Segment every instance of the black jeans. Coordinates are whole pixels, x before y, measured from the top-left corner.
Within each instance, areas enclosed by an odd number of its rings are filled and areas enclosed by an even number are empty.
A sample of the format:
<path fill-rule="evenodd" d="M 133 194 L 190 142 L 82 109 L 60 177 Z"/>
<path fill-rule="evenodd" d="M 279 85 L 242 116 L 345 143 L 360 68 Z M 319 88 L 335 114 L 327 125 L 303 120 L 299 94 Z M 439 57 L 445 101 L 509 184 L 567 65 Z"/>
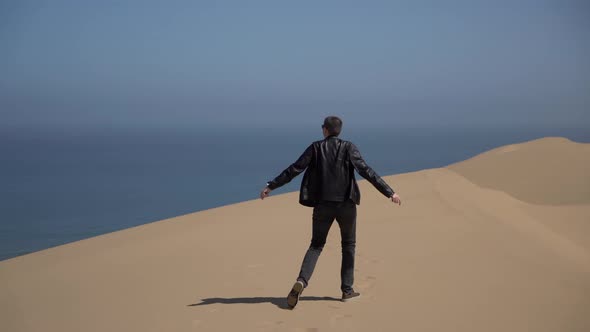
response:
<path fill-rule="evenodd" d="M 351 292 L 354 281 L 354 267 L 356 236 L 356 216 L 357 214 L 356 205 L 351 199 L 344 202 L 335 202 L 323 201 L 316 205 L 313 210 L 313 233 L 310 247 L 307 251 L 302 264 L 298 279 L 303 282 L 306 287 L 313 273 L 317 261 L 326 242 L 327 235 L 335 218 L 340 226 L 342 253 L 341 276 L 341 290 L 344 292 Z"/>

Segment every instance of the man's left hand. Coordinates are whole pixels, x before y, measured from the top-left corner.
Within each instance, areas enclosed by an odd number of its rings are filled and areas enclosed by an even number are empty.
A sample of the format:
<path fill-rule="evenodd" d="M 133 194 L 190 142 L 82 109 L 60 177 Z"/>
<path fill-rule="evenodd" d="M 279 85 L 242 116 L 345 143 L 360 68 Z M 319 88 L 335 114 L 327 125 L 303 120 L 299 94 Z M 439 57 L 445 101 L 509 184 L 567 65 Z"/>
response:
<path fill-rule="evenodd" d="M 262 199 L 262 201 L 265 197 L 269 196 L 270 192 L 272 191 L 269 187 L 265 187 L 265 189 L 264 187 L 260 194 L 260 199 Z"/>

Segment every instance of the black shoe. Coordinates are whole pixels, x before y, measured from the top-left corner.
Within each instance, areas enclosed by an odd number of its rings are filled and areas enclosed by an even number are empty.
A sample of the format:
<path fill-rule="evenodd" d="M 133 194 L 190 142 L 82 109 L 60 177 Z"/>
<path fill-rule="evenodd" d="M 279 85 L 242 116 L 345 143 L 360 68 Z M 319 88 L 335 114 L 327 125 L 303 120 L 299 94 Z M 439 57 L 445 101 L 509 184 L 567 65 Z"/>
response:
<path fill-rule="evenodd" d="M 288 295 L 287 299 L 287 303 L 290 309 L 293 309 L 297 304 L 299 300 L 300 295 L 303 291 L 304 287 L 304 285 L 302 281 L 298 281 L 293 285 L 292 289 Z"/>
<path fill-rule="evenodd" d="M 345 302 L 354 299 L 359 298 L 361 294 L 352 290 L 348 292 L 343 292 L 342 297 L 342 301 Z"/>

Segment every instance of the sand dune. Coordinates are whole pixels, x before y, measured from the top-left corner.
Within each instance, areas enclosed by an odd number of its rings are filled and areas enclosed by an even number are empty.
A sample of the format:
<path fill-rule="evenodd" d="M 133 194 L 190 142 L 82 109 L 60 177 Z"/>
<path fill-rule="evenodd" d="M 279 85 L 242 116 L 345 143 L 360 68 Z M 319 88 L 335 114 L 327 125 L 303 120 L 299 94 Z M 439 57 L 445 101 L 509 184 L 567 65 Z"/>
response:
<path fill-rule="evenodd" d="M 310 238 L 311 209 L 298 205 L 296 192 L 190 214 L 84 240 L 0 262 L 0 331 L 392 331 L 590 331 L 590 166 L 590 144 L 579 144 L 560 138 L 548 138 L 496 149 L 448 167 L 385 177 L 405 199 L 401 208 L 386 200 L 364 180 L 360 182 L 363 197 L 358 213 L 357 271 L 355 287 L 364 295 L 357 302 L 339 303 L 339 234 L 335 225 L 311 282 L 296 310 L 284 310 L 285 298 L 296 276 Z"/>
<path fill-rule="evenodd" d="M 465 161 L 447 167 L 460 174 L 479 186 L 503 191 L 520 200 L 531 203 L 556 205 L 565 204 L 590 204 L 590 144 L 575 143 L 565 138 L 554 137 L 535 140 L 522 144 L 516 144 L 497 148 Z"/>

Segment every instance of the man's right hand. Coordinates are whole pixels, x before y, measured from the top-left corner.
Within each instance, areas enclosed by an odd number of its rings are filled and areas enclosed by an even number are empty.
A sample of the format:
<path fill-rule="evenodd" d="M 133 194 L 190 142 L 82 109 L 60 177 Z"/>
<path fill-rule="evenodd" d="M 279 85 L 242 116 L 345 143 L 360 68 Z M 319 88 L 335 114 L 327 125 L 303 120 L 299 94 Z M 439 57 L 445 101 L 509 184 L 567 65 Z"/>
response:
<path fill-rule="evenodd" d="M 269 196 L 269 195 L 272 190 L 267 186 L 266 187 L 262 189 L 260 195 L 260 199 L 262 199 L 262 201 L 265 197 Z"/>
<path fill-rule="evenodd" d="M 395 192 L 393 196 L 391 196 L 391 198 L 392 202 L 401 206 L 401 200 L 400 196 L 396 193 Z"/>

